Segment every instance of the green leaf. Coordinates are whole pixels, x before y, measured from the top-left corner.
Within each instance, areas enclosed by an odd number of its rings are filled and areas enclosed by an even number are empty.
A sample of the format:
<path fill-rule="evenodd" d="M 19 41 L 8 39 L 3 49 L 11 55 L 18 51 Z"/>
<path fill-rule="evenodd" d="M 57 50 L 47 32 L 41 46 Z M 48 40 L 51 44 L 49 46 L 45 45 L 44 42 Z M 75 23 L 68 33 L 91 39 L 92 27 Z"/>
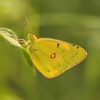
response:
<path fill-rule="evenodd" d="M 5 28 L 0 28 L 0 35 L 4 37 L 4 39 L 6 39 L 9 43 L 13 45 L 21 48 L 22 46 L 18 43 L 18 39 L 16 35 L 12 30 Z"/>
<path fill-rule="evenodd" d="M 15 33 L 11 30 L 7 28 L 0 28 L 0 36 L 4 38 L 6 40 L 11 44 L 21 49 L 28 63 L 33 70 L 33 71 L 35 75 L 35 70 L 33 66 L 33 63 L 31 59 L 30 54 L 26 48 L 22 47 L 18 41 L 18 39 Z"/>

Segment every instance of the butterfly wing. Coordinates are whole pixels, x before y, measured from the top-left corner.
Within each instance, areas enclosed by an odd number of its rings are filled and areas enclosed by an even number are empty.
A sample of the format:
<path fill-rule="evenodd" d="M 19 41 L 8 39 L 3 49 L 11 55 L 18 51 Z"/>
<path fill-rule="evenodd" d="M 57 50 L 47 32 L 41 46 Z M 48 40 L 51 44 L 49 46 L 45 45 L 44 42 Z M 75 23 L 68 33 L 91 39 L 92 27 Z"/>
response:
<path fill-rule="evenodd" d="M 48 78 L 52 78 L 57 76 L 64 72 L 65 71 L 81 62 L 85 57 L 86 57 L 87 53 L 83 48 L 77 45 L 72 44 L 62 41 L 54 39 L 46 38 L 42 38 L 38 39 L 30 46 L 29 51 L 31 55 L 32 60 L 35 65 L 40 72 L 45 76 Z"/>

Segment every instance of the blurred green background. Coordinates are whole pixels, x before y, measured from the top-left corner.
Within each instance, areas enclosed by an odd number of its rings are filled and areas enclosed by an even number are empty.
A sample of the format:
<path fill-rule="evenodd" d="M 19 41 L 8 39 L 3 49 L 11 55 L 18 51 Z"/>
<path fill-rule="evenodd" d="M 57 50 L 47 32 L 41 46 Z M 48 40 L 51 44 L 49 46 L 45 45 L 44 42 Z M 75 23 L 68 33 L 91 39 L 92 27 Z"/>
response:
<path fill-rule="evenodd" d="M 12 30 L 17 34 L 18 38 L 23 38 L 27 41 L 27 36 L 29 32 L 24 26 L 25 20 L 24 15 L 26 15 L 33 29 L 34 33 L 37 37 L 48 37 L 58 39 L 76 44 L 77 44 L 83 47 L 87 50 L 88 54 L 87 58 L 81 63 L 75 67 L 67 71 L 58 77 L 53 79 L 48 79 L 43 76 L 36 70 L 36 76 L 34 76 L 32 70 L 28 64 L 23 54 L 18 48 L 11 45 L 6 41 L 2 38 L 0 38 L 0 100 L 100 100 L 100 1 L 98 0 L 0 0 L 0 27 L 3 27 L 8 28 Z"/>

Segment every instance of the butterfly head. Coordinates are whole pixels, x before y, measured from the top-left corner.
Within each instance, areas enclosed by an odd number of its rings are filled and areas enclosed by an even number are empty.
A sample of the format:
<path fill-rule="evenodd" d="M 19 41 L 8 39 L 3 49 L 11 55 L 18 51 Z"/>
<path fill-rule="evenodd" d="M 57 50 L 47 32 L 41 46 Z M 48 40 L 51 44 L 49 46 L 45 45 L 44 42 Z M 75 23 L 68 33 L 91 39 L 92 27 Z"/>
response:
<path fill-rule="evenodd" d="M 38 39 L 37 38 L 34 34 L 28 34 L 28 40 L 31 42 L 33 42 Z"/>

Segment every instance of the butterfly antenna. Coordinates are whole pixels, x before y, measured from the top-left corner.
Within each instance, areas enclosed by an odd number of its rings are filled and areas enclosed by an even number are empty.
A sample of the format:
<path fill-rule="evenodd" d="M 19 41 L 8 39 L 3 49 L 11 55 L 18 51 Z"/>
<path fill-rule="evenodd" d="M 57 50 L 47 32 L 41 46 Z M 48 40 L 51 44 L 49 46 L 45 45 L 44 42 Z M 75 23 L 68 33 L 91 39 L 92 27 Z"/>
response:
<path fill-rule="evenodd" d="M 25 16 L 24 16 L 26 21 L 28 25 L 28 27 L 25 22 L 24 25 L 30 32 L 34 34 L 31 26 L 27 17 Z"/>
<path fill-rule="evenodd" d="M 26 16 L 24 16 L 28 25 L 28 27 L 25 22 L 24 25 L 30 32 L 31 32 L 33 37 L 34 37 L 35 41 L 37 39 L 33 32 L 32 28 Z"/>

